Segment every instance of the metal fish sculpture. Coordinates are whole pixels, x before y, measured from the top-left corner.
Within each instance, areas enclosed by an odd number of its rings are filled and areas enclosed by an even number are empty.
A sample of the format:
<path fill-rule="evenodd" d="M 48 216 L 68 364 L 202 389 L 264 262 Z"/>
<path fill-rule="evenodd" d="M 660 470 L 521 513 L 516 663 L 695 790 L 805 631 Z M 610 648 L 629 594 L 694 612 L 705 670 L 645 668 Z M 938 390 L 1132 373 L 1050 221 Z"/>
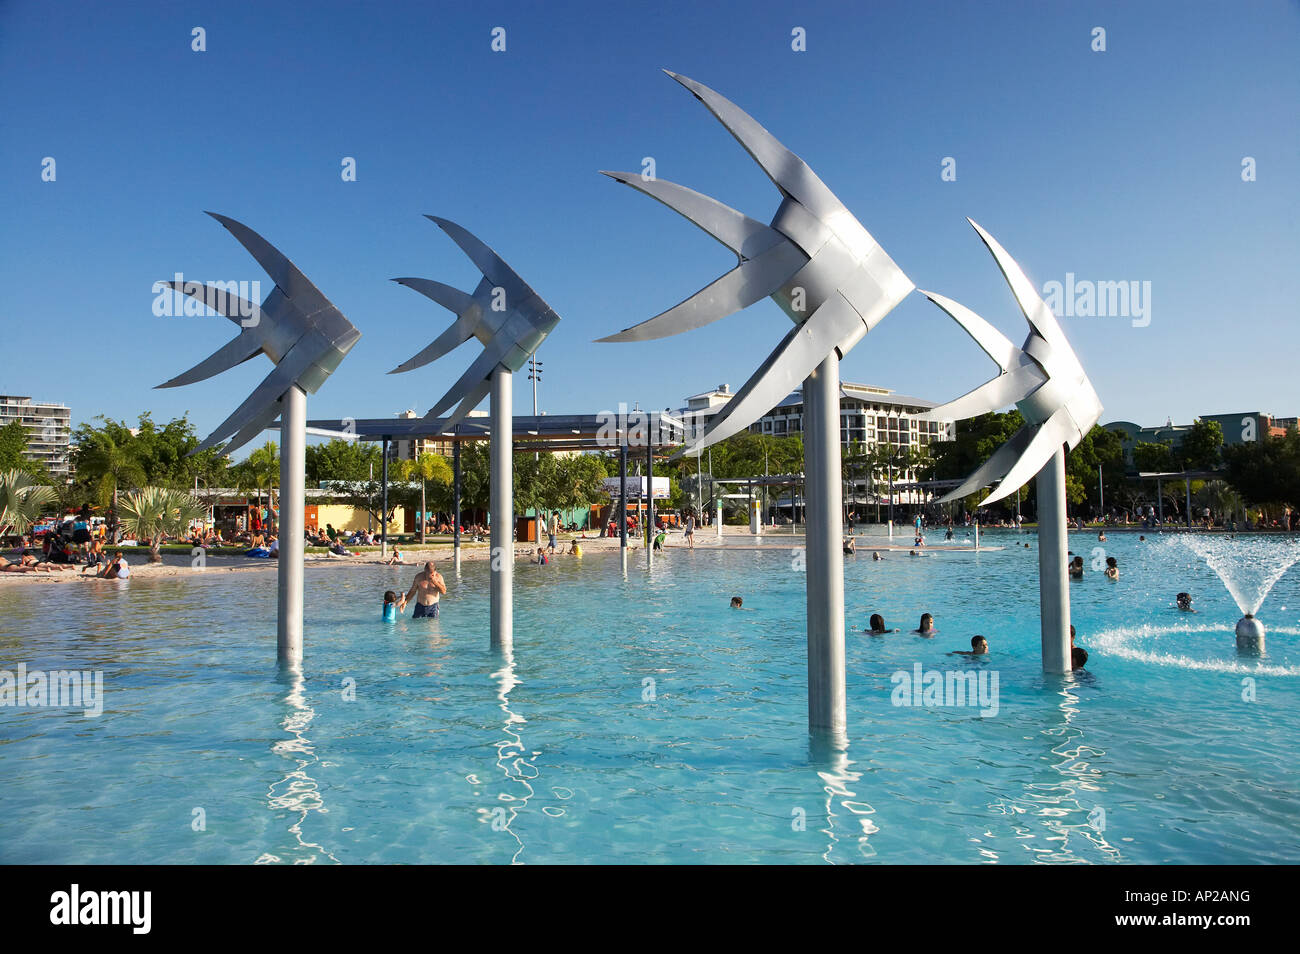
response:
<path fill-rule="evenodd" d="M 455 426 L 489 394 L 492 371 L 499 363 L 512 372 L 518 371 L 560 320 L 554 310 L 494 251 L 461 226 L 443 218 L 426 216 L 450 236 L 484 275 L 472 295 L 434 280 L 418 278 L 399 278 L 394 281 L 418 291 L 457 315 L 452 325 L 424 349 L 389 373 L 407 372 L 442 357 L 474 336 L 485 348 L 469 368 L 426 415 L 426 421 L 438 418 L 459 401 L 457 410 L 445 423 L 447 430 Z"/>
<path fill-rule="evenodd" d="M 996 260 L 1031 328 L 1023 345 L 1019 349 L 987 321 L 963 305 L 936 293 L 921 292 L 952 317 L 1002 369 L 998 376 L 961 397 L 928 411 L 922 418 L 932 420 L 964 419 L 1015 404 L 1027 423 L 959 486 L 937 502 L 941 503 L 957 499 L 1000 480 L 1000 486 L 982 502 L 987 506 L 1009 495 L 1038 473 L 1063 444 L 1073 449 L 1099 420 L 1103 405 L 1054 316 L 1018 264 L 991 235 L 973 221 L 968 219 Z"/>
<path fill-rule="evenodd" d="M 196 448 L 194 453 L 213 447 L 230 438 L 224 449 L 228 453 L 246 444 L 274 422 L 280 413 L 279 399 L 294 385 L 314 394 L 360 338 L 360 332 L 283 254 L 252 229 L 230 218 L 208 211 L 248 250 L 276 284 L 260 306 L 217 287 L 173 281 L 162 283 L 198 300 L 242 327 L 239 335 L 196 366 L 156 387 L 176 387 L 206 379 L 264 353 L 276 366 L 247 399 Z"/>
<path fill-rule="evenodd" d="M 913 284 L 808 165 L 743 110 L 708 87 L 680 75 L 667 73 L 699 99 L 740 143 L 776 185 L 784 200 L 767 226 L 716 200 L 669 181 L 643 178 L 639 173 L 603 173 L 659 200 L 736 253 L 739 265 L 686 300 L 657 316 L 599 341 L 618 342 L 652 340 L 701 327 L 771 296 L 796 325 L 731 401 L 712 419 L 707 432 L 677 454 L 693 454 L 748 427 L 798 387 L 833 350 L 842 357 L 915 288 Z"/>

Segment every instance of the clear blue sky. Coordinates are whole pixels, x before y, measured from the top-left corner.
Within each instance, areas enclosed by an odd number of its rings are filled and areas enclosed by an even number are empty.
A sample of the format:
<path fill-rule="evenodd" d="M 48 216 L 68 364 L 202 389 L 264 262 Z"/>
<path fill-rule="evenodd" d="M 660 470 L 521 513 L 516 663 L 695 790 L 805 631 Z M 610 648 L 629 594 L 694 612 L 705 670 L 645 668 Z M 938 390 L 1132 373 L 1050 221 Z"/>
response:
<path fill-rule="evenodd" d="M 155 318 L 151 285 L 179 271 L 200 280 L 269 280 L 205 209 L 240 218 L 286 252 L 364 333 L 359 344 L 309 406 L 310 417 L 377 416 L 430 407 L 472 358 L 471 344 L 417 373 L 385 376 L 447 325 L 449 314 L 389 278 L 425 275 L 471 290 L 478 274 L 423 212 L 458 220 L 498 250 L 563 316 L 542 351 L 541 409 L 554 413 L 611 409 L 620 401 L 661 409 L 723 381 L 739 388 L 789 326 L 770 301 L 695 332 L 645 345 L 592 343 L 683 299 L 735 263 L 730 252 L 660 205 L 597 174 L 598 168 L 637 170 L 652 155 L 659 173 L 768 221 L 779 194 L 704 107 L 659 71 L 666 66 L 710 85 L 745 108 L 815 169 L 917 285 L 956 297 L 1021 341 L 1026 326 L 965 215 L 994 233 L 1037 282 L 1077 278 L 1151 282 L 1151 325 L 1137 329 L 1125 318 L 1065 318 L 1064 325 L 1107 408 L 1102 420 L 1186 421 L 1201 412 L 1299 412 L 1296 263 L 1300 263 L 1300 10 L 1295 3 L 563 3 L 0 3 L 1 390 L 71 404 L 74 418 L 189 415 L 206 435 L 271 368 L 263 357 L 202 384 L 161 392 L 151 387 L 201 359 L 233 333 L 224 318 Z M 991 377 L 993 366 L 948 318 L 913 294 L 845 359 L 843 377 L 944 401 Z M 807 52 L 791 51 L 791 28 L 806 28 Z M 507 52 L 491 52 L 491 30 L 505 27 Z M 341 181 L 341 160 L 356 158 L 358 181 Z M 206 29 L 207 52 L 190 50 L 194 26 Z M 1241 181 L 1244 156 L 1257 160 L 1257 182 Z M 515 408 L 529 411 L 532 396 L 520 377 Z M 957 181 L 941 181 L 941 160 L 956 158 Z M 1106 28 L 1106 53 L 1090 49 L 1095 26 Z M 57 181 L 40 180 L 45 156 L 56 159 Z"/>

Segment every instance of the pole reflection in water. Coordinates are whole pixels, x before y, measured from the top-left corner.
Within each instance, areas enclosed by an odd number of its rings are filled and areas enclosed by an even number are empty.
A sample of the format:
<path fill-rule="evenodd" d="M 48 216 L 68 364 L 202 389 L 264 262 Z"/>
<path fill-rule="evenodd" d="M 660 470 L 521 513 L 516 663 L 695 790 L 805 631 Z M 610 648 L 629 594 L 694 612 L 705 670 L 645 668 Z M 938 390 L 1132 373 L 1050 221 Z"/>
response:
<path fill-rule="evenodd" d="M 527 720 L 510 709 L 509 693 L 521 682 L 517 675 L 513 650 L 508 645 L 499 652 L 502 666 L 490 676 L 497 684 L 498 707 L 504 715 L 503 728 L 504 737 L 493 743 L 497 751 L 496 765 L 510 787 L 516 788 L 517 792 L 502 790 L 497 797 L 500 804 L 480 810 L 483 820 L 489 823 L 494 831 L 505 831 L 515 840 L 517 847 L 511 858 L 511 864 L 523 864 L 520 858 L 524 849 L 524 843 L 512 826 L 535 793 L 531 782 L 539 776 L 539 772 L 526 753 L 520 730 Z"/>
<path fill-rule="evenodd" d="M 848 756 L 848 738 L 837 734 L 815 733 L 810 738 L 810 761 L 815 766 L 821 766 L 817 771 L 825 796 L 825 827 L 819 830 L 827 836 L 827 846 L 821 857 L 827 863 L 853 862 L 859 859 L 832 857 L 840 839 L 836 831 L 836 819 L 844 815 L 849 822 L 842 837 L 856 839 L 860 856 L 873 859 L 877 853 L 868 839 L 880 830 L 872 818 L 876 810 L 865 801 L 857 800 L 855 791 L 850 787 L 861 780 L 863 773 L 850 770 L 854 763 Z"/>
<path fill-rule="evenodd" d="M 1013 824 L 1015 835 L 1038 863 L 1054 863 L 1102 861 L 1123 862 L 1121 849 L 1107 841 L 1103 775 L 1093 762 L 1105 756 L 1106 752 L 1086 744 L 1083 729 L 1075 722 L 1080 710 L 1078 690 L 1085 687 L 1094 678 L 1084 671 L 1061 676 L 1044 678 L 1059 685 L 1059 722 L 1042 729 L 1042 735 L 1052 742 L 1049 754 L 1056 778 L 1046 783 L 1027 783 L 1024 804 L 996 804 L 991 807 L 1009 814 L 1028 814 L 1039 819 L 1037 826 Z M 981 856 L 996 860 L 997 854 L 981 847 Z M 1047 831 L 1047 846 L 1039 842 L 1044 827 Z M 1099 860 L 1092 851 L 1101 852 Z"/>
<path fill-rule="evenodd" d="M 285 698 L 286 711 L 281 727 L 289 736 L 274 743 L 271 752 L 293 763 L 293 767 L 281 780 L 268 787 L 268 804 L 274 813 L 285 812 L 294 820 L 288 830 L 295 843 L 289 847 L 295 856 L 288 860 L 266 851 L 256 860 L 260 864 L 275 864 L 290 860 L 296 864 L 312 864 L 324 857 L 335 863 L 341 863 L 327 848 L 304 839 L 303 826 L 311 814 L 327 812 L 316 781 L 308 773 L 308 768 L 319 761 L 312 744 L 305 734 L 316 714 L 305 698 L 303 673 L 299 666 L 282 667 L 276 680 L 287 687 Z"/>

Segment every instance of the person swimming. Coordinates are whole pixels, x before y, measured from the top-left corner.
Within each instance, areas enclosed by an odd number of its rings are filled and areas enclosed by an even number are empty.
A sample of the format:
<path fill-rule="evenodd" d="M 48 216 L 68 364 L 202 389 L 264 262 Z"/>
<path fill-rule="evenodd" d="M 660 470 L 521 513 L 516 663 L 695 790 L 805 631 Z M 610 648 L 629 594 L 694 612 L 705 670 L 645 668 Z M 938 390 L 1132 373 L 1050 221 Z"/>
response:
<path fill-rule="evenodd" d="M 1196 612 L 1192 607 L 1192 598 L 1188 592 L 1179 592 L 1176 597 L 1176 605 L 1178 609 L 1187 612 Z"/>
<path fill-rule="evenodd" d="M 967 656 L 986 655 L 989 651 L 987 640 L 981 635 L 972 636 L 971 643 L 971 650 L 967 651 L 952 651 L 950 655 L 963 655 Z"/>
<path fill-rule="evenodd" d="M 743 599 L 739 596 L 733 596 L 730 601 L 730 608 L 737 609 L 743 609 Z"/>
<path fill-rule="evenodd" d="M 1115 581 L 1119 580 L 1119 572 L 1116 557 L 1106 557 L 1106 569 L 1104 574 L 1106 578 Z"/>
<path fill-rule="evenodd" d="M 852 534 L 843 538 L 843 552 L 847 555 L 852 555 L 856 553 L 856 542 Z"/>
<path fill-rule="evenodd" d="M 1076 670 L 1085 668 L 1089 655 L 1087 651 L 1079 647 L 1073 647 L 1071 651 L 1072 661 L 1072 668 Z"/>
<path fill-rule="evenodd" d="M 1084 571 L 1084 564 L 1082 556 L 1075 556 L 1069 565 L 1068 571 L 1071 578 L 1083 579 Z"/>
<path fill-rule="evenodd" d="M 933 616 L 929 613 L 923 613 L 920 618 L 920 626 L 912 633 L 928 638 L 932 638 L 937 632 L 933 625 Z"/>
<path fill-rule="evenodd" d="M 389 590 L 384 593 L 384 601 L 382 611 L 382 620 L 385 622 L 394 622 L 398 611 L 397 602 L 398 597 L 395 591 Z"/>
<path fill-rule="evenodd" d="M 870 627 L 866 632 L 875 635 L 882 635 L 890 633 L 896 633 L 901 630 L 895 629 L 887 629 L 882 615 L 878 614 L 871 614 L 869 621 Z"/>
<path fill-rule="evenodd" d="M 879 561 L 883 559 L 882 555 L 877 551 L 873 551 L 872 556 L 873 561 Z"/>

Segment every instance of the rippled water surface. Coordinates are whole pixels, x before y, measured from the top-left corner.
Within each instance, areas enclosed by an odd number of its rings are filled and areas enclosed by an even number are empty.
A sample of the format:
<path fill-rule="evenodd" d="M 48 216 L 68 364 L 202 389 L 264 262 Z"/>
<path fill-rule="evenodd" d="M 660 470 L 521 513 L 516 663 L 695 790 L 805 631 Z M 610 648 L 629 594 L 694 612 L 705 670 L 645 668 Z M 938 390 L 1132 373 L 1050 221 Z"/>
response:
<path fill-rule="evenodd" d="M 1267 659 L 1239 661 L 1230 631 L 1240 612 L 1222 583 L 1194 552 L 1175 542 L 1114 533 L 1105 547 L 1122 565 L 1117 584 L 1092 571 L 1070 586 L 1080 643 L 1092 653 L 1087 672 L 1066 681 L 1040 673 L 1035 537 L 990 533 L 983 540 L 1004 550 L 871 560 L 869 547 L 847 560 L 849 748 L 840 754 L 810 752 L 807 735 L 803 578 L 789 549 L 668 550 L 651 571 L 601 554 L 516 570 L 514 654 L 505 657 L 487 649 L 487 567 L 471 563 L 450 583 L 441 620 L 378 621 L 382 590 L 409 586 L 412 568 L 308 569 L 305 666 L 299 677 L 276 669 L 274 573 L 212 574 L 164 580 L 0 588 L 0 668 L 103 670 L 105 711 L 96 719 L 70 709 L 0 707 L 0 862 L 248 863 L 413 862 L 1118 862 L 1143 863 L 1299 861 L 1300 570 L 1284 574 L 1258 612 L 1270 629 Z M 895 706 L 892 675 L 915 667 L 997 674 L 997 708 Z M 878 639 L 859 634 L 874 611 L 905 632 Z M 993 654 L 976 662 L 947 654 L 986 634 Z M 930 641 L 909 634 L 922 611 L 934 613 L 940 633 Z M 1071 534 L 1071 546 L 1091 561 L 1096 534 Z M 1177 590 L 1193 592 L 1198 613 L 1182 614 L 1172 606 Z M 743 612 L 727 608 L 732 594 L 744 596 Z"/>

